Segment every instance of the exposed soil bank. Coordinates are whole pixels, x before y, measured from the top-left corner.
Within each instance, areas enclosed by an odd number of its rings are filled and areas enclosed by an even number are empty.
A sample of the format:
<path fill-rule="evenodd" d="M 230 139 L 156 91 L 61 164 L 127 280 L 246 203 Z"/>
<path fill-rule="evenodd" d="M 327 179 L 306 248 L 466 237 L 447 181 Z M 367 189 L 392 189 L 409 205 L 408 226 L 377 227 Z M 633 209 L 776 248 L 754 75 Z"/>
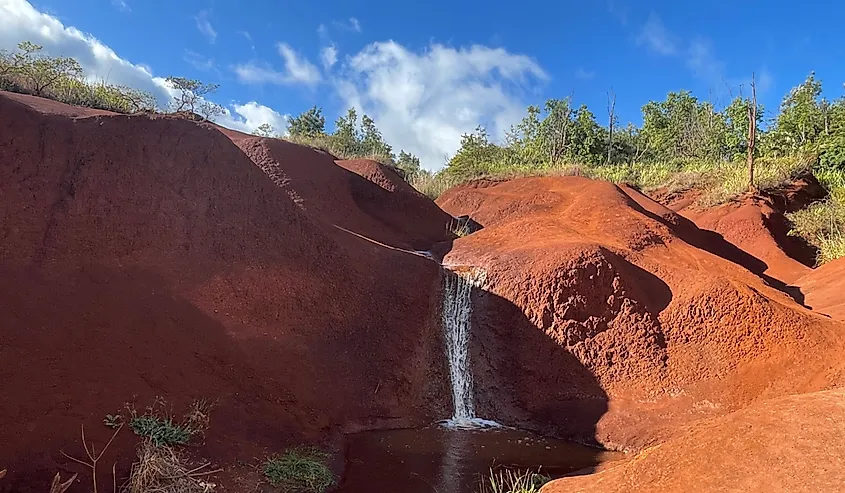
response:
<path fill-rule="evenodd" d="M 640 449 L 667 439 L 684 426 L 704 418 L 719 416 L 775 396 L 825 389 L 842 383 L 844 326 L 805 309 L 724 253 L 744 253 L 721 237 L 715 237 L 643 195 L 610 184 L 574 177 L 519 179 L 500 183 L 478 182 L 451 189 L 437 201 L 451 215 L 468 214 L 485 229 L 456 241 L 445 262 L 478 267 L 487 270 L 488 290 L 479 292 L 473 351 L 478 414 L 504 422 L 584 441 L 596 441 L 613 448 Z"/>
<path fill-rule="evenodd" d="M 318 442 L 333 434 L 372 428 L 420 426 L 448 416 L 451 408 L 436 305 L 439 301 L 439 268 L 434 262 L 394 247 L 417 247 L 451 238 L 436 217 L 428 222 L 398 221 L 415 202 L 396 198 L 381 206 L 387 213 L 373 214 L 380 199 L 410 193 L 398 187 L 392 191 L 334 163 L 329 156 L 307 148 L 243 135 L 235 143 L 215 127 L 175 118 L 111 115 L 77 109 L 32 97 L 0 95 L 0 378 L 2 382 L 0 469 L 9 468 L 2 485 L 16 491 L 47 491 L 51 477 L 59 470 L 88 477 L 88 471 L 61 456 L 59 450 L 82 456 L 79 427 L 100 447 L 111 433 L 101 421 L 133 398 L 140 409 L 161 395 L 179 414 L 192 399 L 217 400 L 206 441 L 196 452 L 225 469 L 216 481 L 232 492 L 254 486 L 254 477 L 237 485 L 244 463 L 295 444 Z M 124 477 L 134 456 L 132 432 L 125 430 L 102 460 Z M 110 490 L 112 478 L 105 474 L 100 489 Z M 69 493 L 86 491 L 86 484 L 79 482 Z M 429 213 L 411 210 L 409 218 Z"/>
<path fill-rule="evenodd" d="M 756 403 L 745 409 L 715 419 L 698 422 L 667 442 L 644 451 L 630 460 L 593 475 L 567 478 L 552 482 L 542 489 L 542 493 L 633 493 L 646 492 L 685 493 L 690 491 L 707 492 L 813 493 L 842 491 L 845 484 L 845 469 L 842 464 L 845 457 L 845 390 L 831 391 L 790 396 Z"/>

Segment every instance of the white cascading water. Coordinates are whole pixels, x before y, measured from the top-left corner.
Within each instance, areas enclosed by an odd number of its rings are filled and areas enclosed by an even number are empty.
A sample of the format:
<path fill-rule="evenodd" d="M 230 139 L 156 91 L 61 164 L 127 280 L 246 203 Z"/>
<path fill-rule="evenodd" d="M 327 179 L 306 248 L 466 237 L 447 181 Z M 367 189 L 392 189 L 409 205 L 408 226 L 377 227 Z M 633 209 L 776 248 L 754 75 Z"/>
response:
<path fill-rule="evenodd" d="M 471 295 L 473 289 L 482 287 L 486 278 L 485 272 L 479 269 L 470 269 L 457 271 L 445 270 L 443 274 L 443 299 L 442 320 L 446 343 L 446 352 L 450 375 L 454 410 L 452 420 L 445 422 L 448 427 L 471 428 L 497 426 L 496 422 L 480 419 L 475 416 L 473 389 L 473 379 L 469 355 L 469 342 L 471 325 L 472 305 Z"/>

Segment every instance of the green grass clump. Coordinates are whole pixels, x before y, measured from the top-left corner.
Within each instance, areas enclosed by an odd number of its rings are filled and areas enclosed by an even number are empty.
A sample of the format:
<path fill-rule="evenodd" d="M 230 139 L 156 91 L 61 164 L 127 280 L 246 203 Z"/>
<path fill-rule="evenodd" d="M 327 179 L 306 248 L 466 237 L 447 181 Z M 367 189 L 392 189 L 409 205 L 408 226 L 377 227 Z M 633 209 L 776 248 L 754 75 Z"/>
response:
<path fill-rule="evenodd" d="M 126 408 L 129 416 L 128 424 L 135 434 L 139 436 L 149 438 L 154 445 L 161 447 L 187 444 L 192 437 L 203 434 L 209 428 L 209 412 L 214 405 L 205 400 L 199 400 L 192 403 L 187 412 L 180 421 L 176 421 L 168 410 L 165 402 L 160 398 L 156 398 L 155 403 L 147 408 L 143 414 L 139 414 L 132 405 L 127 403 Z M 108 426 L 124 418 L 116 416 L 107 416 L 104 422 Z"/>
<path fill-rule="evenodd" d="M 173 418 L 161 418 L 150 415 L 143 415 L 130 419 L 129 425 L 136 435 L 150 438 L 153 443 L 157 446 L 170 446 L 187 444 L 193 434 L 190 429 L 173 422 Z"/>
<path fill-rule="evenodd" d="M 287 450 L 283 455 L 270 456 L 264 464 L 263 472 L 268 481 L 275 486 L 282 487 L 287 491 L 296 492 L 321 493 L 336 483 L 334 477 L 326 463 L 329 457 L 327 453 L 315 448 L 295 448 Z"/>
<path fill-rule="evenodd" d="M 536 493 L 552 479 L 541 474 L 530 471 L 520 471 L 509 469 L 502 469 L 497 472 L 491 471 L 487 481 L 482 484 L 481 493 Z"/>

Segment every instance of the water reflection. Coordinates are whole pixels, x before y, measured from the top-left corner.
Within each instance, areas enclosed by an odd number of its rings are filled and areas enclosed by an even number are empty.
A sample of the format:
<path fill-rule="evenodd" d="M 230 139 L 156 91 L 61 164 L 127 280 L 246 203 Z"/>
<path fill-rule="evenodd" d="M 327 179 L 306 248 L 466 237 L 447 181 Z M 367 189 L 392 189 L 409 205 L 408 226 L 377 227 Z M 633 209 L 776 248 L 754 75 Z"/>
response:
<path fill-rule="evenodd" d="M 480 431 L 448 430 L 438 426 L 422 429 L 365 432 L 348 436 L 347 459 L 343 482 L 337 491 L 347 493 L 401 492 L 410 493 L 473 493 L 478 491 L 483 476 L 487 474 L 492 466 L 502 466 L 537 469 L 550 476 L 557 476 L 595 466 L 602 462 L 619 458 L 621 454 L 608 452 L 563 441 L 543 438 L 526 432 L 505 429 Z"/>

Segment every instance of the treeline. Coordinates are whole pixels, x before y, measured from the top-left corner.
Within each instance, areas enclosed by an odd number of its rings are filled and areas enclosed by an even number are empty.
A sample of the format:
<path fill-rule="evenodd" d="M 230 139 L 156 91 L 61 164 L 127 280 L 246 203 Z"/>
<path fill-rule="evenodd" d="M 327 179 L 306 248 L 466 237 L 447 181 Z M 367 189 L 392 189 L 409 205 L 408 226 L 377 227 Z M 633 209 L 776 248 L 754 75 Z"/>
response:
<path fill-rule="evenodd" d="M 323 149 L 341 159 L 371 159 L 398 168 L 406 179 L 411 180 L 417 175 L 425 171 L 420 168 L 420 161 L 418 157 L 401 149 L 397 156 L 391 145 L 386 142 L 372 118 L 365 114 L 359 120 L 355 108 L 348 109 L 346 115 L 338 118 L 335 123 L 335 130 L 329 134 L 325 127 L 326 121 L 321 108 L 315 106 L 289 120 L 285 139 Z M 277 130 L 268 124 L 264 124 L 256 129 L 255 134 L 270 137 L 282 137 Z"/>
<path fill-rule="evenodd" d="M 442 172 L 459 180 L 500 173 L 513 169 L 525 170 L 558 167 L 568 164 L 587 166 L 609 166 L 644 162 L 679 163 L 692 160 L 716 163 L 744 159 L 748 146 L 751 98 L 739 94 L 724 108 L 718 109 L 710 102 L 700 100 L 687 91 L 669 93 L 664 101 L 650 101 L 642 107 L 642 126 L 628 124 L 620 128 L 615 111 L 615 95 L 609 95 L 605 124 L 599 123 L 596 116 L 586 105 L 574 106 L 571 98 L 548 100 L 543 107 L 529 106 L 525 117 L 507 133 L 504 143 L 493 143 L 483 127 L 463 136 L 461 146 Z M 845 162 L 845 99 L 841 98 L 832 101 L 822 97 L 822 84 L 811 73 L 807 79 L 785 96 L 778 112 L 768 119 L 763 107 L 758 107 L 756 113 L 757 132 L 754 154 L 758 156 L 779 157 L 812 154 L 818 156 L 820 165 L 842 167 Z"/>

